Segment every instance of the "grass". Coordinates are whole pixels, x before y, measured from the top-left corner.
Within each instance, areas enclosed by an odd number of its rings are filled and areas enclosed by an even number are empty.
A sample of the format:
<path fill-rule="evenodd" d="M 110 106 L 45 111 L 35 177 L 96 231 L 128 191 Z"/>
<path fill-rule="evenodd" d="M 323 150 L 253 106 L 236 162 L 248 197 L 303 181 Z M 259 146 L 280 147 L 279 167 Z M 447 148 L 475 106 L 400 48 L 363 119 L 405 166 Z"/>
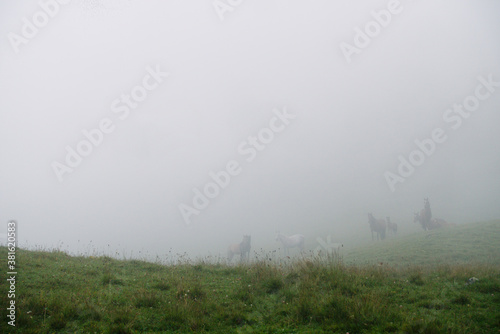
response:
<path fill-rule="evenodd" d="M 15 331 L 6 321 L 6 307 L 2 306 L 0 333 L 182 333 L 199 332 L 234 333 L 500 333 L 500 268 L 498 264 L 499 245 L 490 243 L 489 238 L 498 237 L 500 222 L 491 222 L 405 237 L 357 250 L 360 259 L 355 265 L 336 256 L 306 258 L 285 262 L 276 262 L 263 257 L 249 264 L 231 266 L 201 262 L 164 265 L 134 260 L 118 260 L 107 257 L 72 257 L 61 251 L 17 251 L 18 273 L 16 286 L 17 325 Z M 450 252 L 466 247 L 470 252 L 468 257 L 449 262 L 441 260 L 453 258 L 453 254 L 425 253 L 429 263 L 425 261 L 418 246 L 442 247 L 443 251 Z M 8 305 L 7 293 L 1 293 L 0 305 Z M 478 282 L 466 286 L 467 278 L 478 277 Z M 7 248 L 0 247 L 1 258 L 7 258 Z M 466 241 L 471 238 L 477 241 L 473 250 Z M 2 279 L 1 291 L 8 291 L 7 285 Z M 391 260 L 378 261 L 385 256 L 396 256 Z M 461 242 L 454 247 L 445 240 Z M 442 242 L 426 243 L 439 238 Z M 408 265 L 412 258 L 417 265 Z"/>
<path fill-rule="evenodd" d="M 374 242 L 367 246 L 357 248 L 347 252 L 344 256 L 345 262 L 351 264 L 368 264 L 385 263 L 396 266 L 422 265 L 458 264 L 471 262 L 495 265 L 500 265 L 500 221 L 490 221 L 492 222 L 473 223 L 435 230 L 422 232 L 397 238 L 388 237 L 384 242 Z"/>

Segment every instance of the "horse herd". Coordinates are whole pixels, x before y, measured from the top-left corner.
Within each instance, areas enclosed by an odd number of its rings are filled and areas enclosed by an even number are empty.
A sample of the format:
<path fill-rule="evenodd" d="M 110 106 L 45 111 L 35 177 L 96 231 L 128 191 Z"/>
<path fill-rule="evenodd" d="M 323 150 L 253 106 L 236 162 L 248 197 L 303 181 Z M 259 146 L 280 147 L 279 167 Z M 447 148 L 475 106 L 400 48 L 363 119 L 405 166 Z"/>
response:
<path fill-rule="evenodd" d="M 449 223 L 443 219 L 439 218 L 432 218 L 432 212 L 430 207 L 430 203 L 428 198 L 424 198 L 424 208 L 418 213 L 414 213 L 414 223 L 420 223 L 422 227 L 425 231 L 444 227 L 453 226 L 457 225 L 453 223 Z M 397 232 L 397 224 L 391 222 L 390 217 L 386 217 L 386 220 L 381 219 L 377 219 L 370 213 L 368 213 L 368 222 L 370 226 L 372 236 L 372 240 L 374 240 L 374 233 L 376 234 L 377 240 L 381 240 L 385 239 L 386 235 L 386 229 L 390 231 L 395 236 Z"/>
<path fill-rule="evenodd" d="M 386 217 L 386 220 L 382 219 L 377 219 L 370 213 L 368 213 L 368 220 L 370 227 L 372 236 L 372 240 L 374 240 L 374 231 L 377 237 L 377 240 L 381 240 L 385 239 L 386 235 L 386 228 L 394 234 L 392 235 L 396 235 L 397 231 L 397 224 L 390 221 L 390 217 Z"/>
<path fill-rule="evenodd" d="M 439 228 L 453 226 L 457 225 L 454 223 L 450 223 L 443 219 L 439 218 L 432 218 L 432 212 L 430 207 L 430 203 L 428 198 L 424 198 L 424 208 L 418 213 L 414 213 L 414 223 L 419 222 L 424 230 L 430 230 Z"/>
<path fill-rule="evenodd" d="M 449 223 L 443 219 L 439 218 L 432 218 L 432 211 L 431 211 L 429 199 L 425 197 L 424 202 L 424 208 L 418 213 L 414 213 L 414 223 L 419 222 L 424 230 L 429 230 L 456 225 L 455 223 Z M 370 213 L 368 213 L 368 222 L 370 226 L 371 233 L 373 241 L 376 234 L 377 240 L 383 240 L 386 236 L 386 231 L 388 231 L 394 236 L 396 236 L 398 228 L 397 224 L 392 222 L 389 216 L 384 219 L 377 219 Z M 249 257 L 251 246 L 251 239 L 250 235 L 244 235 L 242 242 L 233 244 L 228 247 L 227 258 L 229 262 L 233 259 L 234 255 L 240 255 L 241 261 L 249 259 Z M 290 248 L 298 247 L 302 253 L 304 249 L 305 236 L 298 234 L 287 236 L 277 232 L 276 240 L 281 242 L 284 249 L 285 255 L 288 255 Z"/>

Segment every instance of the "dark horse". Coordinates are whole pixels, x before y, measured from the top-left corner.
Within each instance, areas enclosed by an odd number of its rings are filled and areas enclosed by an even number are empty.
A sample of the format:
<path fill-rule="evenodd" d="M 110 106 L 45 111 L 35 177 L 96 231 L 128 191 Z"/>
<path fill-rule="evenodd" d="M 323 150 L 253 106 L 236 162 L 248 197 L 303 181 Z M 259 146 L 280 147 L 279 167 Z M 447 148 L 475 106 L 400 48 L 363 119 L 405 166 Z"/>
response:
<path fill-rule="evenodd" d="M 369 221 L 372 236 L 372 240 L 374 240 L 374 234 L 372 233 L 376 232 L 377 236 L 377 240 L 384 239 L 385 239 L 386 233 L 386 221 L 382 219 L 376 220 L 370 212 L 368 215 L 368 223 Z"/>
<path fill-rule="evenodd" d="M 424 216 L 422 214 L 423 209 L 420 213 L 414 213 L 414 223 L 418 223 L 417 222 L 421 224 L 423 229 L 426 230 L 428 230 L 428 225 L 425 221 Z"/>
<path fill-rule="evenodd" d="M 247 261 L 249 258 L 249 256 L 251 245 L 250 246 L 251 239 L 250 235 L 245 235 L 243 236 L 243 240 L 242 242 L 237 244 L 233 244 L 228 247 L 228 262 L 231 262 L 232 259 L 235 254 L 240 254 L 240 260 L 242 261 L 246 259 Z"/>
<path fill-rule="evenodd" d="M 395 236 L 397 233 L 397 224 L 391 222 L 390 217 L 386 217 L 387 225 L 387 229 Z"/>
<path fill-rule="evenodd" d="M 431 222 L 432 214 L 429 201 L 428 198 L 424 198 L 424 207 L 419 213 L 415 213 L 414 218 L 414 223 L 419 222 L 424 230 L 428 230 L 431 229 Z"/>
<path fill-rule="evenodd" d="M 429 224 L 431 220 L 432 216 L 431 208 L 430 207 L 430 203 L 428 198 L 424 198 L 424 202 L 423 217 L 426 223 Z"/>
<path fill-rule="evenodd" d="M 414 223 L 419 222 L 424 230 L 430 230 L 439 228 L 444 227 L 453 226 L 456 224 L 449 223 L 443 219 L 439 218 L 432 218 L 432 212 L 430 207 L 430 203 L 428 198 L 424 198 L 424 209 L 421 210 L 420 213 L 415 213 L 414 218 Z"/>

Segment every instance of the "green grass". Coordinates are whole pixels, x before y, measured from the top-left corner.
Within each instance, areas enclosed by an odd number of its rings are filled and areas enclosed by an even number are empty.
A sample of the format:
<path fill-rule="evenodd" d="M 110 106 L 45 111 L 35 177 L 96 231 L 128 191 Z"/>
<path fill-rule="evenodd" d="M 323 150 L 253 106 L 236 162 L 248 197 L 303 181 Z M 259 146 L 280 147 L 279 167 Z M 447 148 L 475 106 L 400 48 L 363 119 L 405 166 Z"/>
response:
<path fill-rule="evenodd" d="M 419 234 L 377 244 L 357 251 L 362 258 L 353 265 L 337 257 L 301 259 L 284 263 L 264 258 L 246 265 L 231 266 L 201 262 L 164 265 L 134 260 L 118 260 L 107 257 L 72 257 L 60 251 L 17 251 L 18 273 L 16 286 L 17 332 L 6 323 L 7 286 L 2 279 L 0 300 L 2 320 L 0 326 L 0 333 L 182 333 L 199 332 L 234 333 L 498 333 L 500 329 L 500 275 L 498 242 L 490 243 L 498 235 L 500 222 L 465 225 L 454 229 Z M 458 257 L 454 262 L 446 262 L 464 247 L 469 252 L 467 257 Z M 473 276 L 480 279 L 476 284 L 466 285 L 467 279 Z M 6 258 L 7 248 L 0 247 L 0 257 Z M 388 255 L 396 256 L 391 260 L 378 261 Z M 417 247 L 431 247 L 425 254 Z M 439 247 L 443 253 L 431 253 Z M 409 265 L 413 258 L 418 265 Z M 355 257 L 355 250 L 347 256 Z M 468 241 L 474 240 L 474 248 Z"/>
<path fill-rule="evenodd" d="M 393 238 L 389 237 L 384 242 L 373 242 L 369 245 L 346 252 L 344 259 L 346 263 L 367 264 L 385 263 L 396 266 L 409 265 L 425 265 L 456 264 L 474 262 L 500 266 L 500 221 L 490 221 L 492 222 L 473 223 L 435 230 L 422 232 L 406 236 Z"/>

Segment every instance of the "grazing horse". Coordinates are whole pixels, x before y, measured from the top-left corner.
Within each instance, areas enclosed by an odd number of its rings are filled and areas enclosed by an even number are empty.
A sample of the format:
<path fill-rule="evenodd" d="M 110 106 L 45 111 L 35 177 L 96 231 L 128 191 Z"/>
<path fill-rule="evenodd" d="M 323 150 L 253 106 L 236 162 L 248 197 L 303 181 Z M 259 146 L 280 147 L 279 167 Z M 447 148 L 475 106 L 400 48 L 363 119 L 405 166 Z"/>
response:
<path fill-rule="evenodd" d="M 424 219 L 421 214 L 415 213 L 414 220 L 414 222 L 419 222 L 421 223 L 424 230 L 431 230 L 440 228 L 445 227 L 455 226 L 457 225 L 453 223 L 449 223 L 443 219 L 439 218 L 431 218 L 424 226 L 423 219 Z"/>
<path fill-rule="evenodd" d="M 395 236 L 397 233 L 397 224 L 391 222 L 390 217 L 386 217 L 387 225 L 387 229 Z"/>
<path fill-rule="evenodd" d="M 384 239 L 385 239 L 386 233 L 386 221 L 382 219 L 376 220 L 371 213 L 369 213 L 368 216 L 372 237 L 372 241 L 374 238 L 373 232 L 376 232 L 377 236 L 377 240 Z"/>
<path fill-rule="evenodd" d="M 456 225 L 455 223 L 450 223 L 443 219 L 439 218 L 432 218 L 429 223 L 429 229 L 435 229 L 443 227 L 457 226 Z"/>
<path fill-rule="evenodd" d="M 283 245 L 284 249 L 285 256 L 289 254 L 289 248 L 298 247 L 299 247 L 301 252 L 303 252 L 304 248 L 305 237 L 304 236 L 300 234 L 296 234 L 291 236 L 287 236 L 280 233 L 278 233 L 276 239 L 276 241 L 280 240 Z"/>
<path fill-rule="evenodd" d="M 231 262 L 232 259 L 235 254 L 240 254 L 240 261 L 247 260 L 249 259 L 249 256 L 251 245 L 250 246 L 251 239 L 250 235 L 245 235 L 243 236 L 243 240 L 242 242 L 237 244 L 233 244 L 228 247 L 228 262 Z"/>

